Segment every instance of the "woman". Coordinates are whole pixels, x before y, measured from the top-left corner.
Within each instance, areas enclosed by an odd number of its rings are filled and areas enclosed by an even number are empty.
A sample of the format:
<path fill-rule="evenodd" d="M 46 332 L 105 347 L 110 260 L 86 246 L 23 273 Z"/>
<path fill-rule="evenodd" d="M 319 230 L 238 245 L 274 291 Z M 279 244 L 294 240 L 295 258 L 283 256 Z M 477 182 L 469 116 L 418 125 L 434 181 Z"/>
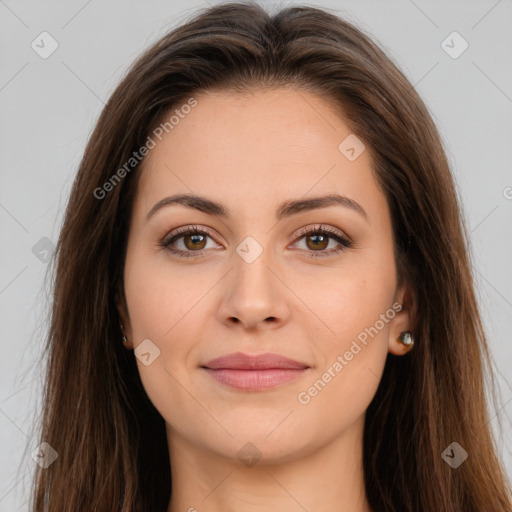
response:
<path fill-rule="evenodd" d="M 110 98 L 89 141 L 73 187 L 57 249 L 53 312 L 48 342 L 48 377 L 41 439 L 49 459 L 35 475 L 33 511 L 164 511 L 272 510 L 482 512 L 511 510 L 510 487 L 495 450 L 484 391 L 489 355 L 476 304 L 463 227 L 452 178 L 439 135 L 425 105 L 402 73 L 366 35 L 328 11 L 309 7 L 289 7 L 271 16 L 255 4 L 229 3 L 211 7 L 161 39 L 136 62 Z"/>

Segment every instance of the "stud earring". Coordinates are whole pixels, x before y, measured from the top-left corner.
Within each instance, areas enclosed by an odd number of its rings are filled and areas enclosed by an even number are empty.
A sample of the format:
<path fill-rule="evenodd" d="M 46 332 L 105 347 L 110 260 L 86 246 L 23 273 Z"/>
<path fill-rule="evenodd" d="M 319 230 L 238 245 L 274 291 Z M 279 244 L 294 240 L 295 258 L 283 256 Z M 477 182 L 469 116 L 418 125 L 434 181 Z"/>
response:
<path fill-rule="evenodd" d="M 404 331 L 398 336 L 397 341 L 404 345 L 407 349 L 407 351 L 409 351 L 413 348 L 414 344 L 414 337 L 411 331 Z"/>
<path fill-rule="evenodd" d="M 128 344 L 127 343 L 127 339 L 125 335 L 124 336 L 124 332 L 122 337 L 123 338 L 121 338 L 124 345 Z M 121 322 L 120 321 L 120 327 L 122 333 L 123 331 L 123 326 Z"/>

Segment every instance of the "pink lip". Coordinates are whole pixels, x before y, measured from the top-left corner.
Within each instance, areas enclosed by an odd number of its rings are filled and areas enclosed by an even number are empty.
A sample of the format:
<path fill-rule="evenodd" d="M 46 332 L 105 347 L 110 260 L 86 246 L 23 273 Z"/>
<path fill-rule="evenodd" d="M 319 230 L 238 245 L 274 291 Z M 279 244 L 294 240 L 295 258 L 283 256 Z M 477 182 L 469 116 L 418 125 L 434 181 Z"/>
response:
<path fill-rule="evenodd" d="M 210 361 L 202 366 L 213 378 L 222 383 L 238 389 L 253 391 L 271 388 L 283 383 L 296 379 L 306 372 L 309 366 L 303 363 L 275 354 L 270 353 L 253 356 L 241 353 L 234 353 Z"/>

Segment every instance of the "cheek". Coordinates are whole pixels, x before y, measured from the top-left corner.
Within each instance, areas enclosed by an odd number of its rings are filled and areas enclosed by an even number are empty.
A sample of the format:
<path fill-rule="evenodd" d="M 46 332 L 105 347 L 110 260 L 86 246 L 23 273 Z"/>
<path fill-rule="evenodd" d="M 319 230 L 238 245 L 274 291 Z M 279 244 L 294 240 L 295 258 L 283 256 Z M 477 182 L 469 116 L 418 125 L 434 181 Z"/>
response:
<path fill-rule="evenodd" d="M 374 396 L 380 380 L 388 352 L 388 336 L 390 323 L 396 314 L 392 307 L 395 288 L 394 262 L 392 256 L 382 255 L 359 261 L 337 273 L 334 280 L 331 274 L 322 291 L 317 286 L 309 295 L 310 304 L 322 321 L 311 322 L 309 329 L 319 360 L 315 373 L 303 389 L 302 401 L 298 396 L 298 402 L 313 410 L 336 417 L 340 420 L 356 417 L 364 411 Z M 310 328 L 320 326 L 314 331 Z"/>
<path fill-rule="evenodd" d="M 149 339 L 158 347 L 160 354 L 153 364 L 146 366 L 137 360 L 140 375 L 150 397 L 160 394 L 161 382 L 166 382 L 166 388 L 178 386 L 173 376 L 183 382 L 188 379 L 194 363 L 191 353 L 204 330 L 206 297 L 218 281 L 217 275 L 210 269 L 201 270 L 197 267 L 190 267 L 186 270 L 176 270 L 176 266 L 170 263 L 163 252 L 156 256 L 135 248 L 127 259 L 125 270 L 125 289 L 135 348 L 144 340 Z M 177 393 L 167 395 L 167 400 Z"/>
<path fill-rule="evenodd" d="M 182 271 L 170 262 L 162 249 L 159 254 L 149 254 L 145 251 L 136 249 L 127 260 L 125 274 L 125 287 L 130 318 L 136 342 L 146 338 L 153 338 L 163 343 L 186 325 L 187 321 L 187 315 L 192 312 L 195 305 L 215 284 L 214 276 L 201 273 L 198 269 Z"/>
<path fill-rule="evenodd" d="M 169 271 L 170 266 L 132 254 L 132 260 L 127 262 L 125 276 L 125 288 L 135 348 L 145 340 L 149 339 L 158 348 L 159 354 L 148 366 L 134 353 L 141 381 L 148 397 L 160 414 L 171 424 L 179 423 L 179 415 L 189 416 L 202 413 L 194 409 L 194 403 L 183 389 L 192 389 L 192 384 L 189 379 L 189 373 L 192 369 L 187 366 L 191 362 L 190 353 L 197 336 L 193 331 L 197 319 L 196 315 L 201 312 L 201 304 L 196 304 L 207 291 L 207 283 L 192 279 L 183 273 Z"/>
<path fill-rule="evenodd" d="M 304 436 L 320 431 L 327 438 L 334 437 L 347 428 L 363 415 L 376 393 L 384 368 L 388 351 L 388 333 L 389 325 L 385 320 L 381 320 L 382 313 L 388 322 L 394 317 L 389 294 L 378 294 L 370 283 L 353 282 L 336 290 L 336 294 L 330 297 L 338 300 L 336 307 L 331 305 L 325 320 L 336 335 L 328 334 L 314 338 L 319 361 L 314 373 L 306 380 L 296 396 L 295 402 L 300 413 L 297 417 L 307 418 L 301 429 Z"/>
<path fill-rule="evenodd" d="M 320 350 L 338 350 L 368 328 L 374 325 L 392 306 L 396 286 L 394 261 L 392 255 L 380 254 L 372 254 L 368 251 L 365 255 L 352 255 L 338 267 L 323 270 L 315 274 L 314 279 L 305 279 L 299 275 L 294 278 L 294 291 L 310 309 L 308 315 L 310 328 L 315 328 L 324 341 L 324 348 Z M 379 321 L 379 329 L 386 335 L 388 323 L 383 327 Z"/>

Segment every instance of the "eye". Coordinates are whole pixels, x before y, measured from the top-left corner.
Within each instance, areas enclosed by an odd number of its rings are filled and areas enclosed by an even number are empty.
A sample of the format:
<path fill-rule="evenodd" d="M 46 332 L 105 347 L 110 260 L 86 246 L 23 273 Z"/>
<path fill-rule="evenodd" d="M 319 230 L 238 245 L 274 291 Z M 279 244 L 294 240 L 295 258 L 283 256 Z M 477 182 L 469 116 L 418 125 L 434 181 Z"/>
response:
<path fill-rule="evenodd" d="M 204 249 L 207 249 L 206 244 L 207 238 L 212 238 L 209 232 L 203 228 L 202 230 L 196 226 L 188 226 L 176 229 L 164 238 L 160 243 L 160 245 L 173 254 L 175 254 L 181 257 L 187 257 L 196 256 L 192 253 L 197 253 L 201 254 Z M 181 241 L 181 238 L 184 249 L 180 248 L 177 249 L 173 246 L 181 244 L 175 242 Z"/>
<path fill-rule="evenodd" d="M 318 225 L 303 228 L 297 233 L 298 239 L 295 244 L 304 239 L 306 243 L 306 249 L 304 249 L 309 257 L 319 257 L 333 255 L 353 246 L 352 241 L 341 232 L 325 226 Z M 201 255 L 207 248 L 207 238 L 214 239 L 209 231 L 204 228 L 200 228 L 197 226 L 186 226 L 175 230 L 165 237 L 159 244 L 168 251 L 181 257 L 191 257 Z M 327 251 L 325 250 L 329 245 L 330 240 L 336 242 L 338 246 Z M 183 247 L 177 247 L 181 244 Z"/>
<path fill-rule="evenodd" d="M 332 228 L 319 225 L 311 227 L 306 227 L 301 229 L 298 234 L 300 242 L 303 238 L 306 245 L 307 257 L 323 257 L 333 255 L 353 246 L 352 241 L 345 235 L 341 232 Z M 338 243 L 338 246 L 327 251 L 325 250 L 329 245 L 330 240 Z"/>

